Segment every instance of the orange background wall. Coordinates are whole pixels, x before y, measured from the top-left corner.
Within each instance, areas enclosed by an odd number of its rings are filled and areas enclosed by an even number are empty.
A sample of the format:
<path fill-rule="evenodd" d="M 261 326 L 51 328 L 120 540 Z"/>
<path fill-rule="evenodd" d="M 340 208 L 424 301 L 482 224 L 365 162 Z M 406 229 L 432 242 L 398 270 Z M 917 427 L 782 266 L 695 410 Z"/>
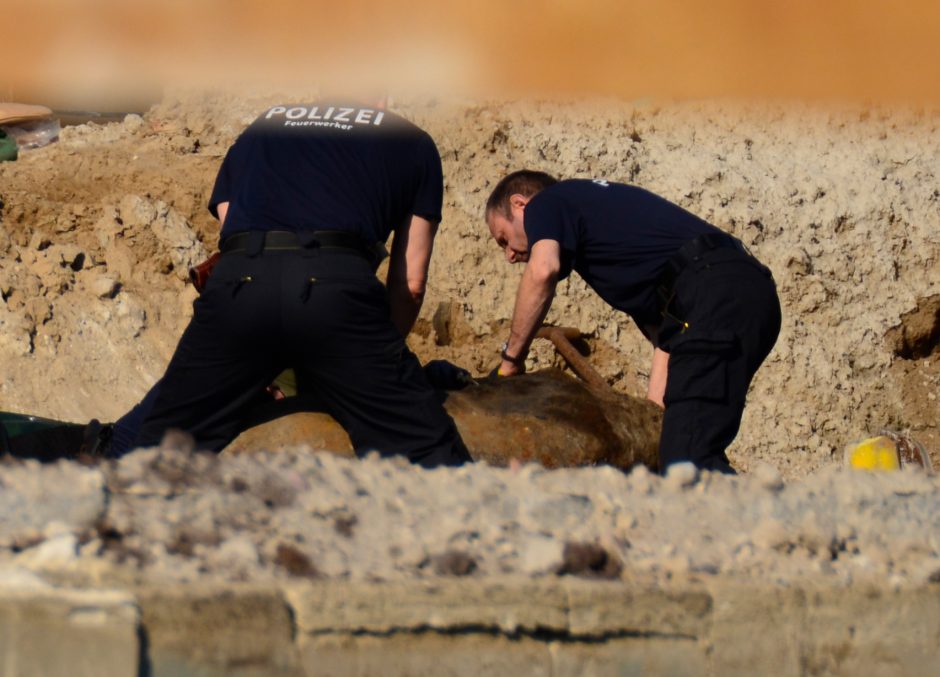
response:
<path fill-rule="evenodd" d="M 165 85 L 248 81 L 276 86 L 298 82 L 403 89 L 449 90 L 470 95 L 591 92 L 630 97 L 695 97 L 728 96 L 940 102 L 940 0 L 619 0 L 469 0 L 463 3 L 423 0 L 409 2 L 234 0 L 2 0 L 0 98 L 133 98 Z"/>

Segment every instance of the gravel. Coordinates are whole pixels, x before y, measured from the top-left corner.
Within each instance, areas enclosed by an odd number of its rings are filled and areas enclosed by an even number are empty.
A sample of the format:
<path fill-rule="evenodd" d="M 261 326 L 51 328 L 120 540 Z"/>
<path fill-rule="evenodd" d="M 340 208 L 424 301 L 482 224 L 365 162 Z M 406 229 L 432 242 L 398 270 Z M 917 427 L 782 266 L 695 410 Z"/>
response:
<path fill-rule="evenodd" d="M 261 580 L 315 577 L 389 581 L 440 576 L 565 575 L 611 578 L 642 576 L 665 581 L 679 577 L 731 576 L 780 586 L 815 578 L 837 586 L 868 579 L 892 587 L 921 585 L 940 576 L 940 479 L 914 471 L 878 474 L 827 468 L 805 479 L 784 483 L 774 466 L 762 465 L 749 475 L 726 477 L 679 464 L 664 479 L 638 467 L 628 475 L 609 467 L 551 470 L 533 464 L 512 470 L 480 465 L 424 471 L 401 460 L 371 457 L 359 462 L 309 450 L 220 457 L 183 449 L 157 448 L 137 451 L 115 463 L 92 468 L 65 462 L 43 468 L 32 463 L 0 465 L 0 569 L 75 575 L 111 567 L 139 580 L 168 582 Z"/>

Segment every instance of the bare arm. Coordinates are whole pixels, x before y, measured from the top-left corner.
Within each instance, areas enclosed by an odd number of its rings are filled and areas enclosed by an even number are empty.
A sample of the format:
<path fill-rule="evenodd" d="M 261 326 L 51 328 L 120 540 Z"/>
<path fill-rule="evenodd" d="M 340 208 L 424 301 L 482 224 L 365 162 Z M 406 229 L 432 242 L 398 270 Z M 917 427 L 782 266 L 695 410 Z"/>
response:
<path fill-rule="evenodd" d="M 668 373 L 668 368 L 669 354 L 659 348 L 655 348 L 650 373 L 647 398 L 660 406 L 664 408 L 664 396 Z"/>
<path fill-rule="evenodd" d="M 229 205 L 229 202 L 222 202 L 217 205 L 216 208 L 218 215 L 218 219 L 221 227 L 224 223 Z"/>
<path fill-rule="evenodd" d="M 437 228 L 437 224 L 418 216 L 412 216 L 409 222 L 396 230 L 391 251 L 386 284 L 388 291 L 392 321 L 405 338 L 411 330 L 418 315 L 424 299 L 430 259 Z"/>
<path fill-rule="evenodd" d="M 540 240 L 532 246 L 527 264 L 519 287 L 511 325 L 511 332 L 506 351 L 511 357 L 521 357 L 527 354 L 532 341 L 543 321 L 554 297 L 560 265 L 560 244 L 553 240 Z M 523 366 L 503 360 L 499 369 L 500 373 L 507 376 L 523 372 Z"/>

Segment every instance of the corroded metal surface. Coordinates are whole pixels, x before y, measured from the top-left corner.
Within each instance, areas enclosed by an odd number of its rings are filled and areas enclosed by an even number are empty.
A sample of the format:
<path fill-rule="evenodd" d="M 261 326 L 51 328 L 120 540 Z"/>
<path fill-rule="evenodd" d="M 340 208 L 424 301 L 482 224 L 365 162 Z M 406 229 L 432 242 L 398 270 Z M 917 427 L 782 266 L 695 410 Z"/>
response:
<path fill-rule="evenodd" d="M 626 469 L 640 463 L 656 468 L 658 460 L 658 441 L 661 424 L 661 411 L 651 402 L 611 392 L 600 393 L 576 379 L 556 370 L 547 370 L 522 376 L 492 381 L 484 380 L 475 386 L 448 394 L 445 407 L 453 418 L 474 460 L 505 466 L 512 460 L 536 461 L 548 467 L 580 466 L 603 463 Z M 304 444 L 348 455 L 352 453 L 348 438 L 342 428 L 328 415 L 320 413 L 295 413 L 246 430 L 225 451 L 236 453 L 258 449 L 275 449 Z"/>
<path fill-rule="evenodd" d="M 573 328 L 567 327 L 541 326 L 535 337 L 550 340 L 558 352 L 565 360 L 574 373 L 589 387 L 600 392 L 613 392 L 604 378 L 598 373 L 584 356 L 573 346 L 572 341 L 582 338 L 582 331 Z"/>
<path fill-rule="evenodd" d="M 900 463 L 901 468 L 911 467 L 923 469 L 926 473 L 933 473 L 934 469 L 930 457 L 925 448 L 921 443 L 911 437 L 909 433 L 886 430 L 881 433 L 892 440 L 896 447 Z"/>
<path fill-rule="evenodd" d="M 547 467 L 579 466 L 603 463 L 626 469 L 640 462 L 654 468 L 658 462 L 658 441 L 661 424 L 661 411 L 651 402 L 613 393 L 602 396 L 579 381 L 555 369 L 493 382 L 482 382 L 479 386 L 450 394 L 446 404 L 474 458 L 496 465 L 505 465 L 512 459 L 539 462 Z"/>
<path fill-rule="evenodd" d="M 542 326 L 536 337 L 550 340 L 578 378 L 573 378 L 558 370 L 547 370 L 510 378 L 480 379 L 475 386 L 446 393 L 445 407 L 454 420 L 474 460 L 504 467 L 514 460 L 538 462 L 549 468 L 605 464 L 625 469 L 641 464 L 658 469 L 658 444 L 662 419 L 662 411 L 650 401 L 616 393 L 573 344 L 583 334 L 575 328 Z M 257 449 L 281 448 L 303 444 L 352 456 L 352 447 L 344 430 L 327 414 L 304 412 L 276 419 L 245 431 L 225 451 L 236 453 Z"/>

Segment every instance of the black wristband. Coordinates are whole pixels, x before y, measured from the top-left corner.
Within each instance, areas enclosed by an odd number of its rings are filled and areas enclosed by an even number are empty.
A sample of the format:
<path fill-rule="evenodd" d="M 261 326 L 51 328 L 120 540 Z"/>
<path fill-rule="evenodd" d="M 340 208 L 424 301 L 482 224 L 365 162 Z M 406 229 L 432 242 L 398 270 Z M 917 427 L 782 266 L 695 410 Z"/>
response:
<path fill-rule="evenodd" d="M 511 356 L 507 353 L 507 347 L 505 343 L 500 353 L 500 356 L 502 360 L 506 361 L 518 366 L 524 364 L 526 358 L 524 355 L 515 357 Z"/>

